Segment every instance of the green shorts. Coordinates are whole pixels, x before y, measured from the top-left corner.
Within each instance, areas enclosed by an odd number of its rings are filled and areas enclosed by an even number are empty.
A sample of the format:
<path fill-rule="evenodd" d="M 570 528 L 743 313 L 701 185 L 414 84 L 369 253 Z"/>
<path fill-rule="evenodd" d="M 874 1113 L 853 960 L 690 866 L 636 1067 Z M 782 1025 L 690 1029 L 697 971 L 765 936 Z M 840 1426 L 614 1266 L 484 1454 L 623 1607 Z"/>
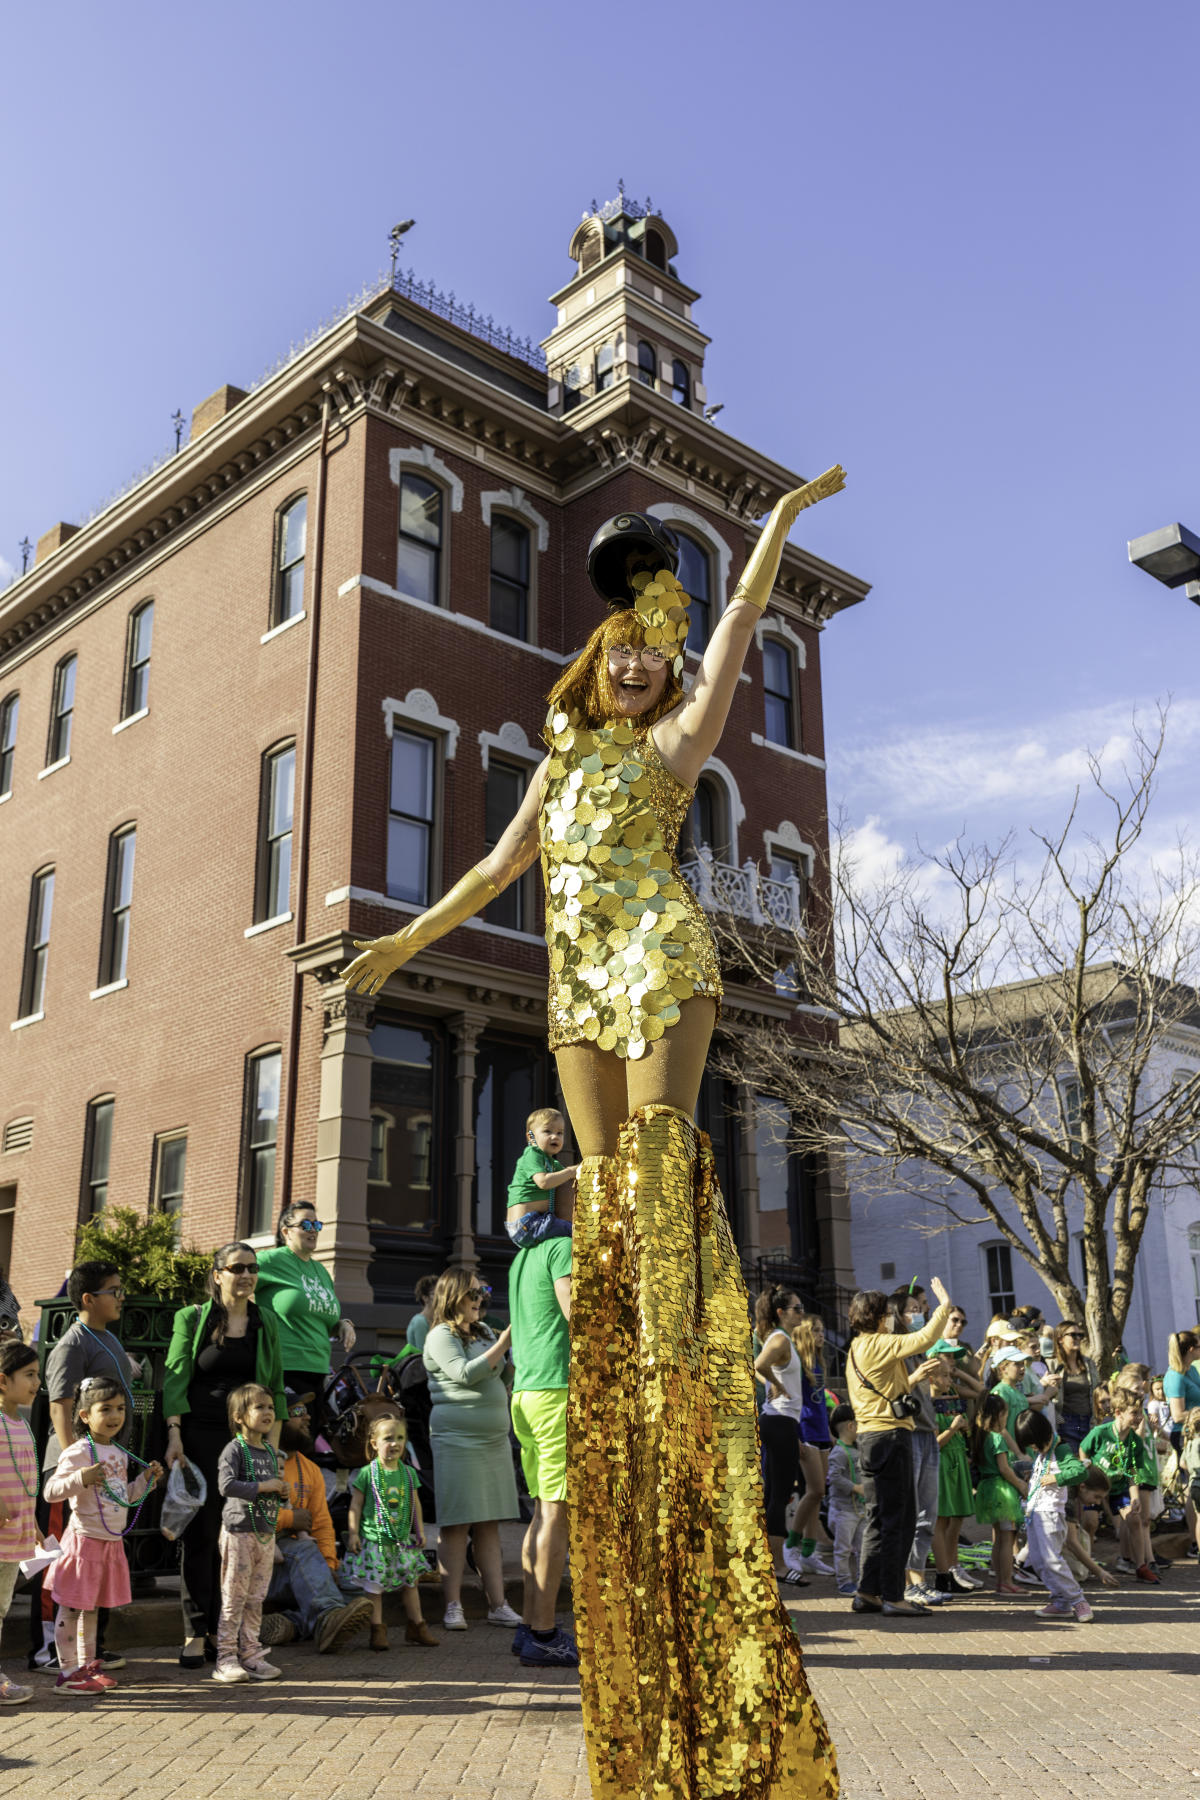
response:
<path fill-rule="evenodd" d="M 511 1405 L 512 1422 L 521 1450 L 522 1464 L 530 1496 L 552 1502 L 566 1501 L 567 1388 L 519 1392 L 513 1395 Z"/>

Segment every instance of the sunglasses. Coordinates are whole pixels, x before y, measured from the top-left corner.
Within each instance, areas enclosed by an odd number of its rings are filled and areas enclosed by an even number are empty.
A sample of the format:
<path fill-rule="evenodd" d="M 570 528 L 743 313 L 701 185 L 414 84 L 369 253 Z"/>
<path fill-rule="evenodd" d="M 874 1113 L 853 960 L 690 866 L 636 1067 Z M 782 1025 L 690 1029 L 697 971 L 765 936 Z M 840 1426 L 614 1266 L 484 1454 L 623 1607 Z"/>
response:
<path fill-rule="evenodd" d="M 126 1293 L 124 1286 L 118 1286 L 116 1287 L 103 1289 L 99 1290 L 94 1297 L 110 1297 L 120 1299 L 124 1298 Z"/>
<path fill-rule="evenodd" d="M 302 1403 L 289 1408 L 288 1417 L 293 1419 L 307 1416 L 308 1412 L 308 1408 L 306 1404 Z"/>
<path fill-rule="evenodd" d="M 468 1290 L 466 1297 L 469 1301 L 480 1303 L 490 1299 L 492 1291 L 490 1287 L 474 1288 Z"/>
<path fill-rule="evenodd" d="M 312 1234 L 319 1233 L 323 1228 L 323 1222 L 319 1220 L 302 1220 L 296 1222 L 296 1226 L 292 1228 L 297 1228 L 304 1232 Z"/>
<path fill-rule="evenodd" d="M 222 1272 L 237 1275 L 258 1275 L 258 1264 L 240 1263 L 226 1264 Z"/>
<path fill-rule="evenodd" d="M 1063 1340 L 1070 1339 L 1080 1340 L 1082 1337 L 1082 1333 L 1078 1331 L 1067 1331 L 1060 1334 Z"/>

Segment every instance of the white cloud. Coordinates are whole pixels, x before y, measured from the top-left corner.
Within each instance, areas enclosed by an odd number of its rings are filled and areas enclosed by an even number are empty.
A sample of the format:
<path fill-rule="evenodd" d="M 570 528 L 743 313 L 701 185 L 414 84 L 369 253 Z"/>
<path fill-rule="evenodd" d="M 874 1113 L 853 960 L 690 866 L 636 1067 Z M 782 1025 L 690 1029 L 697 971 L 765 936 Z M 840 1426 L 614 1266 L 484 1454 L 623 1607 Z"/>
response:
<path fill-rule="evenodd" d="M 0 553 L 0 589 L 6 588 L 12 582 L 16 575 L 15 565 Z"/>

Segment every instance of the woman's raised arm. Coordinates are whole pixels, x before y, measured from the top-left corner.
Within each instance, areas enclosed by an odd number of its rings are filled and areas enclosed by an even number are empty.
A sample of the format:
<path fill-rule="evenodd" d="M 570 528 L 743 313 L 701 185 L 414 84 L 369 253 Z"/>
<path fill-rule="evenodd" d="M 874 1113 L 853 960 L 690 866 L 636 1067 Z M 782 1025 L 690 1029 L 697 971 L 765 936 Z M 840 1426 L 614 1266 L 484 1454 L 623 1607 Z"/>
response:
<path fill-rule="evenodd" d="M 422 950 L 477 913 L 533 864 L 539 852 L 538 819 L 540 796 L 550 760 L 548 755 L 536 769 L 519 810 L 489 854 L 454 885 L 441 899 L 397 933 L 371 941 L 354 941 L 361 953 L 344 969 L 343 980 L 348 990 L 374 995 L 384 985 L 389 975 Z"/>
<path fill-rule="evenodd" d="M 695 682 L 686 700 L 653 728 L 654 741 L 671 771 L 687 786 L 694 786 L 704 765 L 719 743 L 754 631 L 770 599 L 789 531 L 801 511 L 845 487 L 845 472 L 838 464 L 816 479 L 783 496 L 773 510 L 730 601 L 712 633 Z"/>

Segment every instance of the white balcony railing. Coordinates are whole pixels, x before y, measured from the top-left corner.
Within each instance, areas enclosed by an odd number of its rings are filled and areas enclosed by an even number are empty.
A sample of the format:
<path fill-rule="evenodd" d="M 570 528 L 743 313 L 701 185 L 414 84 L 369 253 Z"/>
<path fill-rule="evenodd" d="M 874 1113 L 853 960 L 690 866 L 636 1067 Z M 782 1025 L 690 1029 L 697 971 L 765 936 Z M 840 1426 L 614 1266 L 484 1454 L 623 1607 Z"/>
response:
<path fill-rule="evenodd" d="M 729 914 L 757 925 L 772 925 L 801 932 L 804 927 L 804 887 L 797 877 L 784 881 L 764 876 L 756 863 L 749 859 L 740 867 L 716 859 L 706 845 L 680 865 L 681 873 L 706 911 Z"/>

